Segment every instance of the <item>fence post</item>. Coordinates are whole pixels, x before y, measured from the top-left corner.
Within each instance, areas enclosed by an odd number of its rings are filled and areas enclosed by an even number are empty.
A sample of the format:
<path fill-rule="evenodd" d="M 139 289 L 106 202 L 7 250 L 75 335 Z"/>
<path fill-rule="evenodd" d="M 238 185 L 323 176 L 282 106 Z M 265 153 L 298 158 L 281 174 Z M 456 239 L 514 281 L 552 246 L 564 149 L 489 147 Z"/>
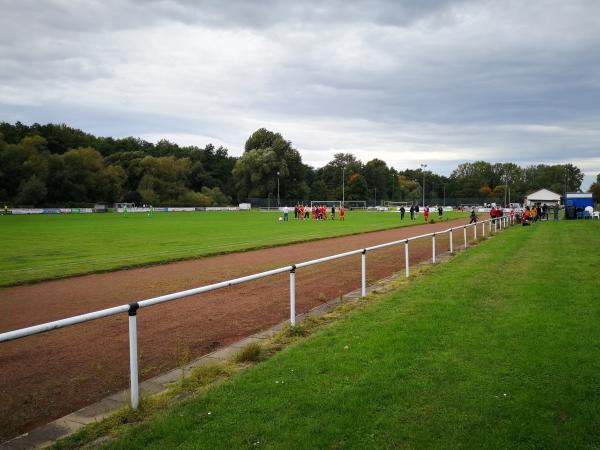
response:
<path fill-rule="evenodd" d="M 490 234 L 491 234 L 492 228 L 492 223 L 493 219 L 488 222 L 489 226 L 488 229 Z"/>
<path fill-rule="evenodd" d="M 450 228 L 449 233 L 449 245 L 450 253 L 453 253 L 453 230 L 454 229 Z"/>
<path fill-rule="evenodd" d="M 409 262 L 408 239 L 406 239 L 405 242 L 405 273 L 407 278 L 408 278 L 410 273 L 409 270 Z"/>
<path fill-rule="evenodd" d="M 466 224 L 463 228 L 464 240 L 464 247 L 466 250 L 467 246 L 467 235 Z"/>
<path fill-rule="evenodd" d="M 128 317 L 129 321 L 129 340 L 130 372 L 130 400 L 132 409 L 137 409 L 139 404 L 138 364 L 137 345 L 137 311 L 140 305 L 136 302 L 129 305 Z"/>
<path fill-rule="evenodd" d="M 435 264 L 436 260 L 436 237 L 435 233 L 433 233 L 432 238 L 432 263 Z"/>
<path fill-rule="evenodd" d="M 485 238 L 485 223 L 482 223 L 482 237 Z"/>
<path fill-rule="evenodd" d="M 473 226 L 474 234 L 474 240 L 477 241 L 477 222 L 475 222 Z"/>
<path fill-rule="evenodd" d="M 494 222 L 494 232 L 496 235 L 497 231 L 497 220 L 495 217 Z"/>
<path fill-rule="evenodd" d="M 295 274 L 296 266 L 292 264 L 292 268 L 290 271 L 290 324 L 295 327 L 295 315 L 296 317 L 295 310 Z"/>
<path fill-rule="evenodd" d="M 361 279 L 361 295 L 363 298 L 366 294 L 366 256 L 367 250 L 365 249 L 364 248 L 361 257 L 361 264 L 362 268 Z"/>

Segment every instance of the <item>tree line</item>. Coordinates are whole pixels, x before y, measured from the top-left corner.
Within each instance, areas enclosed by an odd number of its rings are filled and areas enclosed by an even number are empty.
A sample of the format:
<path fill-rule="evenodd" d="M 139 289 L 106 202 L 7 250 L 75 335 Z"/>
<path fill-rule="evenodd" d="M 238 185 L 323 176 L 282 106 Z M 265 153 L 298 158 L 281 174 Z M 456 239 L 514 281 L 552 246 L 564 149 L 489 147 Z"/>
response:
<path fill-rule="evenodd" d="M 290 201 L 331 200 L 366 200 L 370 205 L 384 200 L 403 201 L 420 201 L 423 193 L 423 177 L 425 181 L 426 203 L 473 203 L 487 201 L 503 201 L 509 188 L 512 201 L 520 201 L 527 193 L 540 188 L 547 188 L 558 193 L 579 190 L 583 179 L 580 169 L 571 164 L 557 165 L 540 164 L 522 167 L 512 163 L 493 163 L 482 161 L 460 164 L 449 177 L 418 169 L 397 170 L 378 158 L 364 163 L 349 153 L 338 153 L 323 167 L 315 168 L 304 163 L 298 150 L 280 134 L 262 128 L 254 132 L 245 143 L 243 155 L 239 157 L 230 156 L 227 149 L 209 144 L 204 147 L 181 146 L 163 139 L 156 144 L 132 137 L 121 139 L 98 137 L 63 124 L 30 125 L 1 122 L 0 127 L 0 202 L 19 206 L 81 206 L 101 202 L 109 203 L 124 202 L 179 206 L 216 206 L 245 201 L 250 198 L 272 198 L 274 204 L 278 189 L 280 198 Z"/>

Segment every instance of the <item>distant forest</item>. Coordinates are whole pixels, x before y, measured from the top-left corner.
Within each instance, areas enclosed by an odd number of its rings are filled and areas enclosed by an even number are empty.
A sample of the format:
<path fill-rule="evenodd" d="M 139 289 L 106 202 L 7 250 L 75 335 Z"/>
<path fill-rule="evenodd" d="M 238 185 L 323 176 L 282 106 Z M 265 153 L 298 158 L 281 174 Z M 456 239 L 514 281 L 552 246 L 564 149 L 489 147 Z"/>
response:
<path fill-rule="evenodd" d="M 172 206 L 220 206 L 258 198 L 276 202 L 278 178 L 281 201 L 342 200 L 342 182 L 346 200 L 366 200 L 370 205 L 384 200 L 417 201 L 422 198 L 423 174 L 425 179 L 426 204 L 452 204 L 496 201 L 503 202 L 507 185 L 513 202 L 519 202 L 527 193 L 540 188 L 547 188 L 558 193 L 579 190 L 583 179 L 580 169 L 572 164 L 519 166 L 513 163 L 493 163 L 482 161 L 460 164 L 449 177 L 422 170 L 399 170 L 378 159 L 362 162 L 350 153 L 339 153 L 323 167 L 315 168 L 303 163 L 300 153 L 281 134 L 261 128 L 253 133 L 245 143 L 243 156 L 231 157 L 227 149 L 209 144 L 204 147 L 181 146 L 163 139 L 156 144 L 132 137 L 120 139 L 96 136 L 63 124 L 30 125 L 1 122 L 0 127 L 0 203 L 12 206 L 85 206 L 100 202 L 110 204 L 118 202 Z"/>

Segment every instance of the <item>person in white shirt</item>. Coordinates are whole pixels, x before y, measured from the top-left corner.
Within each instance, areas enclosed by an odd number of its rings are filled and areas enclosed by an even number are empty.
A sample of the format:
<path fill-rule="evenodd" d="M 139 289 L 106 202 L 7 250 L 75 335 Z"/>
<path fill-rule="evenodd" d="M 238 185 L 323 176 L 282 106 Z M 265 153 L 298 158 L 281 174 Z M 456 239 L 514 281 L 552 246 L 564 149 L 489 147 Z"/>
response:
<path fill-rule="evenodd" d="M 289 210 L 287 206 L 284 206 L 283 210 L 284 216 L 284 221 L 288 221 L 288 218 Z"/>

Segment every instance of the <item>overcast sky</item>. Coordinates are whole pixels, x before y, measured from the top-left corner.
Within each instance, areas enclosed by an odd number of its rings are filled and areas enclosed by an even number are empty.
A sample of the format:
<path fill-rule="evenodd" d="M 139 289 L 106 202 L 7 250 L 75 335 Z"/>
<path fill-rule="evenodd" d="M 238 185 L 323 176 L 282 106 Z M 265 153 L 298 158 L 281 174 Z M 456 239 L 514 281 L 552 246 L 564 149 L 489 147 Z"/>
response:
<path fill-rule="evenodd" d="M 185 145 L 225 145 L 233 155 L 240 155 L 246 138 L 260 126 L 282 133 L 300 151 L 304 161 L 319 168 L 338 152 L 351 152 L 364 161 L 377 157 L 399 169 L 416 168 L 423 162 L 436 172 L 448 174 L 458 163 L 480 159 L 521 164 L 573 162 L 586 173 L 585 188 L 600 170 L 600 0 L 455 1 L 447 0 L 333 1 L 55 0 L 0 0 L 0 121 L 64 123 L 99 135 L 138 136 L 153 142 L 163 138 Z"/>

